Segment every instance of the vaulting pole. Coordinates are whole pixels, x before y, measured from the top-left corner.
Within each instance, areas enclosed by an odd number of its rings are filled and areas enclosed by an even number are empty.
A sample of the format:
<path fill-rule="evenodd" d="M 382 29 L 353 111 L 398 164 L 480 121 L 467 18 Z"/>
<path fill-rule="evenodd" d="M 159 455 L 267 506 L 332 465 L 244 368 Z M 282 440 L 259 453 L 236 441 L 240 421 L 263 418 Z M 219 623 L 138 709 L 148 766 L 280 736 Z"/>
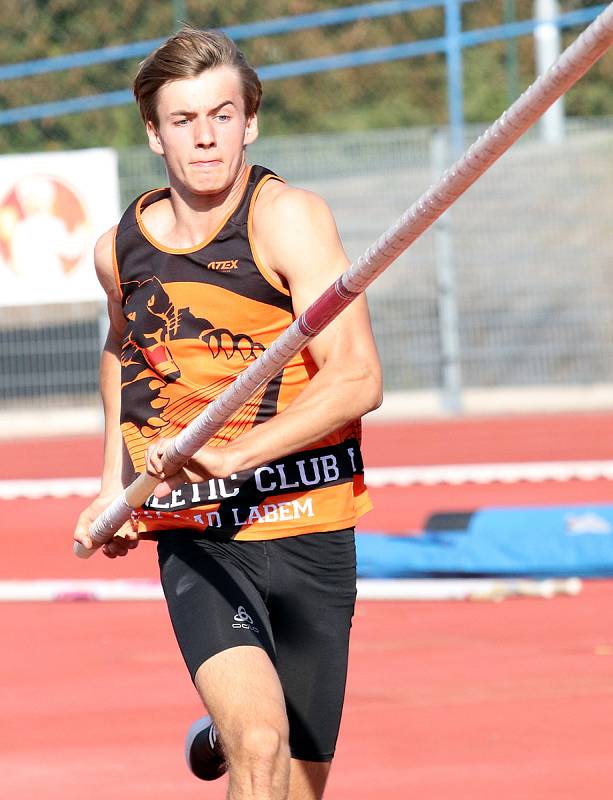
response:
<path fill-rule="evenodd" d="M 172 441 L 164 457 L 167 464 L 182 465 L 221 428 L 230 417 L 260 388 L 270 381 L 298 353 L 357 297 L 404 251 L 426 230 L 559 98 L 606 52 L 613 42 L 613 3 L 611 3 L 562 54 L 544 75 L 540 76 L 478 140 L 355 262 L 250 366 L 213 402 Z M 91 551 L 76 541 L 73 549 L 78 557 L 87 558 L 101 546 L 129 519 L 132 512 L 146 501 L 157 485 L 158 480 L 142 472 L 91 525 L 90 534 L 95 546 Z"/>

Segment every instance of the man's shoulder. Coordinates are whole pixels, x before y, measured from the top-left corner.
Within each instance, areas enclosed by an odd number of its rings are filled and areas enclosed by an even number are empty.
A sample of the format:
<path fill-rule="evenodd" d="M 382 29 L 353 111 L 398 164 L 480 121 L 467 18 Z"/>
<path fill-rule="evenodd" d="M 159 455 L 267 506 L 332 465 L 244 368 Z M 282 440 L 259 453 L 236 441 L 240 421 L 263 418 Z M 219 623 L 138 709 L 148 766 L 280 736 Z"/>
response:
<path fill-rule="evenodd" d="M 268 181 L 262 190 L 256 206 L 256 213 L 261 223 L 269 222 L 276 226 L 280 224 L 293 226 L 297 224 L 308 223 L 316 215 L 330 213 L 329 207 L 322 197 L 313 191 L 279 181 Z"/>
<path fill-rule="evenodd" d="M 117 229 L 116 224 L 100 236 L 97 241 L 94 248 L 94 264 L 97 276 L 100 283 L 107 294 L 112 297 L 116 296 L 118 291 L 115 273 L 114 260 L 114 241 Z"/>
<path fill-rule="evenodd" d="M 113 244 L 117 229 L 117 225 L 114 225 L 101 235 L 96 242 L 94 249 L 94 258 L 96 265 L 100 264 L 102 265 L 108 262 L 112 267 Z"/>
<path fill-rule="evenodd" d="M 314 269 L 324 269 L 326 265 L 346 262 L 333 215 L 325 200 L 319 195 L 307 189 L 283 184 L 272 187 L 262 199 L 262 204 L 254 216 L 254 229 L 256 249 L 267 265 L 280 279 L 286 281 L 292 292 L 298 283 L 310 280 Z"/>
<path fill-rule="evenodd" d="M 141 216 L 148 230 L 152 231 L 153 233 L 166 230 L 175 223 L 176 218 L 171 201 L 169 197 L 161 197 L 154 202 L 146 206 L 143 210 Z"/>

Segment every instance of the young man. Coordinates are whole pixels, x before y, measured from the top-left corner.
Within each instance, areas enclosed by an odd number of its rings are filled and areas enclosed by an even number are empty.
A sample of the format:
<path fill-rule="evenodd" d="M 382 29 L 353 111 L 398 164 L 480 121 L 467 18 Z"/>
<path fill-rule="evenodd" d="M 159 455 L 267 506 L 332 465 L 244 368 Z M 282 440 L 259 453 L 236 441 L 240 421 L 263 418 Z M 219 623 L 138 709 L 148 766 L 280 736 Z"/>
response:
<path fill-rule="evenodd" d="M 110 329 L 101 364 L 101 385 L 106 418 L 105 455 L 101 495 L 81 514 L 74 537 L 89 548 L 88 524 L 137 472 L 146 469 L 163 482 L 136 516 L 137 532 L 130 525 L 102 549 L 109 558 L 124 555 L 142 538 L 157 538 L 162 582 L 176 636 L 198 692 L 215 723 L 206 718 L 189 729 L 186 754 L 193 772 L 207 780 L 229 769 L 229 800 L 296 800 L 322 797 L 336 742 L 344 694 L 349 633 L 355 598 L 355 555 L 353 528 L 358 517 L 369 509 L 359 448 L 360 417 L 381 402 L 381 375 L 365 299 L 357 299 L 175 475 L 164 474 L 165 444 L 236 378 L 348 265 L 331 213 L 319 196 L 289 186 L 266 168 L 246 165 L 245 150 L 256 138 L 261 86 L 255 73 L 232 42 L 222 34 L 184 28 L 144 61 L 133 85 L 152 150 L 165 160 L 170 188 L 146 193 L 130 206 L 117 227 L 100 238 L 95 254 L 97 274 L 108 295 Z"/>

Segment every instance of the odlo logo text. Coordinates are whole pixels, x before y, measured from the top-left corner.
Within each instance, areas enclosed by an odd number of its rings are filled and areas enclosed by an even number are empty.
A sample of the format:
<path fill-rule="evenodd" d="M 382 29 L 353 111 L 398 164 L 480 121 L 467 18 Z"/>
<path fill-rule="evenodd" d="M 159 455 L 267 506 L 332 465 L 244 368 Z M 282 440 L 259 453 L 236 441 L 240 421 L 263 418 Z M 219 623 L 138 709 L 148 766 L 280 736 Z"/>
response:
<path fill-rule="evenodd" d="M 259 634 L 259 629 L 254 625 L 252 617 L 248 614 L 243 606 L 239 606 L 237 610 L 237 614 L 233 616 L 235 621 L 232 626 L 234 628 L 241 628 L 249 630 Z"/>

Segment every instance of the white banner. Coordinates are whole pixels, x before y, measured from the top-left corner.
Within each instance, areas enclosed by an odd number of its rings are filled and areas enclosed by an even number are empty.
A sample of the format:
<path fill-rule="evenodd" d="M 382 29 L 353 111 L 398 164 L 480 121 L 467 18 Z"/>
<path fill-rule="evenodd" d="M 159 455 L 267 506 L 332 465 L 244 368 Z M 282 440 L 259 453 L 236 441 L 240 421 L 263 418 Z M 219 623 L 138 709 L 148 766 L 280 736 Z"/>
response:
<path fill-rule="evenodd" d="M 119 190 L 116 152 L 110 149 L 91 149 L 79 151 L 4 156 L 0 158 L 0 306 L 8 306 L 101 300 L 104 296 L 96 277 L 93 264 L 93 250 L 96 239 L 119 220 Z"/>

